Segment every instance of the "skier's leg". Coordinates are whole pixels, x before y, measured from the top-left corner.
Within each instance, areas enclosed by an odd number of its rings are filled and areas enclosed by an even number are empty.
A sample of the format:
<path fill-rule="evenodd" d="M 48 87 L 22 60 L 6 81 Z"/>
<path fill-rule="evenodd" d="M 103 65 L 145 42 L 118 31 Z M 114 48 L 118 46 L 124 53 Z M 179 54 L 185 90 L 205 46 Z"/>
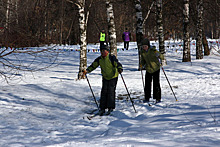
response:
<path fill-rule="evenodd" d="M 146 72 L 145 77 L 145 90 L 144 88 L 145 92 L 145 100 L 148 101 L 149 101 L 149 100 L 151 97 L 151 89 L 152 75 L 150 73 Z"/>
<path fill-rule="evenodd" d="M 161 94 L 160 79 L 160 70 L 159 70 L 155 72 L 154 71 L 153 78 L 153 98 L 156 99 L 157 102 L 161 101 Z"/>
<path fill-rule="evenodd" d="M 107 100 L 108 92 L 107 94 L 108 90 L 108 80 L 105 80 L 103 77 L 102 79 L 102 86 L 101 93 L 100 104 L 99 108 L 100 106 L 100 110 L 105 110 L 107 107 Z"/>
<path fill-rule="evenodd" d="M 109 109 L 115 109 L 115 92 L 118 79 L 119 78 L 115 78 L 110 80 L 109 79 L 108 92 L 107 107 Z"/>

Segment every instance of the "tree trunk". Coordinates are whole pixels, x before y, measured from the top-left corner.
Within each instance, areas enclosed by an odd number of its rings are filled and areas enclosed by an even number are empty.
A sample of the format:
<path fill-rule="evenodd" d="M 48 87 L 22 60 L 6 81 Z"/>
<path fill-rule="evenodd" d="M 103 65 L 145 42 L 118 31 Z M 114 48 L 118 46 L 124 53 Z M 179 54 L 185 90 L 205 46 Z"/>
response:
<path fill-rule="evenodd" d="M 197 17 L 198 15 L 197 20 L 197 29 L 196 33 L 197 31 L 196 44 L 196 59 L 202 59 L 203 57 L 203 53 L 202 42 L 203 26 L 203 15 L 202 17 L 203 13 L 203 0 L 198 0 L 197 5 L 198 14 Z"/>
<path fill-rule="evenodd" d="M 78 0 L 78 4 L 75 4 L 78 6 L 79 10 L 79 20 L 80 36 L 80 63 L 79 70 L 78 79 L 82 78 L 86 78 L 84 77 L 82 77 L 83 70 L 87 68 L 87 46 L 86 35 L 86 31 L 85 14 L 84 10 L 85 6 L 85 0 Z"/>
<path fill-rule="evenodd" d="M 46 43 L 49 43 L 48 36 L 48 21 L 47 23 L 48 19 L 48 9 L 46 9 L 44 13 L 44 30 L 43 28 L 44 32 L 43 36 L 45 37 L 43 37 Z M 48 8 L 48 3 L 46 0 L 44 6 L 46 8 Z"/>
<path fill-rule="evenodd" d="M 6 13 L 5 15 L 6 19 L 5 27 L 8 31 L 9 29 L 8 26 L 9 28 L 9 23 L 10 11 L 10 7 L 11 3 L 10 5 L 10 0 L 7 0 L 7 4 Z"/>
<path fill-rule="evenodd" d="M 204 55 L 206 56 L 210 55 L 210 50 L 208 44 L 208 42 L 205 35 L 204 31 L 203 30 L 202 41 L 204 49 Z"/>
<path fill-rule="evenodd" d="M 10 26 L 9 21 L 10 23 L 10 11 L 11 7 L 10 9 L 11 1 L 9 0 L 7 0 L 7 3 L 5 16 L 6 20 L 5 21 L 5 33 L 4 31 L 5 34 L 5 38 L 4 36 L 5 43 L 4 44 L 8 47 L 10 43 L 11 42 L 7 40 L 9 40 Z"/>
<path fill-rule="evenodd" d="M 63 0 L 61 0 L 61 4 L 60 11 L 61 14 L 60 19 L 60 34 L 59 41 L 61 46 L 63 42 L 63 21 L 64 17 L 63 19 L 64 15 L 64 12 L 63 14 L 64 9 L 63 11 L 64 4 Z"/>
<path fill-rule="evenodd" d="M 217 25 L 216 34 L 216 38 L 220 38 L 220 27 L 219 22 L 220 24 L 220 18 L 218 16 L 218 19 L 216 21 L 216 27 Z"/>
<path fill-rule="evenodd" d="M 16 20 L 16 24 L 17 26 L 19 22 L 18 21 L 18 16 L 19 18 L 18 13 L 18 1 L 15 1 L 15 10 Z"/>
<path fill-rule="evenodd" d="M 135 0 L 135 4 L 136 16 L 137 23 L 136 28 L 136 39 L 138 48 L 139 64 L 138 70 L 140 70 L 141 62 L 141 51 L 142 47 L 141 43 L 143 38 L 143 21 L 142 12 L 141 1 L 139 0 Z"/>
<path fill-rule="evenodd" d="M 189 28 L 189 0 L 184 0 L 184 6 L 183 10 L 184 20 L 184 28 L 183 32 L 184 36 L 183 43 L 184 41 L 183 48 L 183 57 L 182 61 L 185 62 L 191 62 L 190 47 L 190 43 Z"/>
<path fill-rule="evenodd" d="M 157 5 L 157 26 L 158 34 L 159 46 L 159 50 L 161 53 L 162 54 L 165 56 L 165 51 L 164 40 L 163 27 L 163 23 L 162 8 L 162 0 L 157 0 L 156 7 Z M 162 64 L 166 64 L 166 60 L 162 61 L 164 63 Z"/>
<path fill-rule="evenodd" d="M 111 0 L 106 0 L 107 13 L 108 21 L 108 30 L 109 38 L 110 48 L 110 52 L 111 54 L 116 56 L 117 58 L 117 47 L 116 36 L 116 32 L 114 20 L 113 6 L 111 2 Z"/>

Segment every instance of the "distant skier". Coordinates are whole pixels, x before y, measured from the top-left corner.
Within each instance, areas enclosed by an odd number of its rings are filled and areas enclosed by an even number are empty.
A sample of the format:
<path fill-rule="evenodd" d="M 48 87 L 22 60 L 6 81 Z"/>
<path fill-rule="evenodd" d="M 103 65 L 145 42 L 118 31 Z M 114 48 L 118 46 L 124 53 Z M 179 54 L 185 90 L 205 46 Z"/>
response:
<path fill-rule="evenodd" d="M 164 60 L 164 56 L 158 51 L 157 51 L 155 47 L 150 46 L 150 43 L 148 39 L 146 38 L 142 40 L 142 42 L 141 61 L 141 65 L 142 65 L 141 69 L 146 69 L 145 80 L 145 89 L 144 87 L 145 94 L 145 98 L 144 102 L 149 102 L 149 100 L 151 97 L 151 84 L 153 79 L 153 99 L 156 99 L 156 102 L 160 102 L 161 100 L 161 96 L 160 77 L 160 63 L 158 59 L 162 60 L 160 61 Z"/>
<path fill-rule="evenodd" d="M 125 31 L 124 33 L 123 31 L 122 38 L 124 42 L 124 49 L 128 50 L 129 46 L 129 42 L 131 41 L 131 34 L 128 30 L 128 28 L 126 28 Z"/>
<path fill-rule="evenodd" d="M 110 114 L 115 108 L 115 92 L 119 73 L 122 73 L 123 70 L 122 65 L 114 55 L 109 54 L 109 48 L 107 45 L 103 45 L 102 47 L 101 45 L 101 56 L 100 56 L 94 60 L 94 62 L 85 70 L 84 74 L 89 73 L 96 69 L 99 65 L 101 67 L 102 79 L 102 86 L 101 93 L 100 104 L 99 109 L 100 107 L 99 115 L 101 116 L 105 113 L 105 109 L 109 108 L 107 114 Z"/>
<path fill-rule="evenodd" d="M 101 47 L 101 46 L 108 45 L 107 43 L 107 39 L 105 38 L 107 38 L 104 28 L 100 33 L 99 39 L 100 45 L 100 49 Z"/>

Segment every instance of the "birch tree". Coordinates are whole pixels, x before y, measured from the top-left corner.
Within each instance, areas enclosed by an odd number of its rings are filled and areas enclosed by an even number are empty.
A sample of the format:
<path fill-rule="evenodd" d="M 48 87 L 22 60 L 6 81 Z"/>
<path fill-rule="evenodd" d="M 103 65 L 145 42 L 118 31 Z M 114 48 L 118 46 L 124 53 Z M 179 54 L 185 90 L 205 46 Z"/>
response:
<path fill-rule="evenodd" d="M 204 49 L 204 55 L 206 56 L 210 55 L 210 50 L 208 44 L 207 38 L 206 38 L 204 30 L 203 31 L 202 38 L 203 36 L 202 41 Z"/>
<path fill-rule="evenodd" d="M 64 15 L 64 0 L 60 0 L 62 1 L 59 3 L 61 3 L 60 12 L 61 13 L 60 20 L 60 36 L 59 38 L 60 40 L 59 39 L 60 45 L 62 45 L 63 37 L 63 29 L 64 17 L 63 19 Z"/>
<path fill-rule="evenodd" d="M 117 58 L 117 46 L 116 35 L 116 31 L 115 27 L 114 18 L 113 6 L 111 2 L 111 0 L 106 0 L 107 13 L 108 21 L 108 32 L 109 36 L 110 48 L 110 53 L 116 56 Z"/>
<path fill-rule="evenodd" d="M 78 6 L 79 12 L 79 21 L 80 37 L 80 43 L 79 41 L 80 47 L 80 64 L 79 68 L 78 79 L 83 78 L 85 77 L 82 77 L 83 73 L 83 70 L 87 68 L 87 49 L 86 32 L 86 26 L 85 13 L 84 9 L 85 11 L 85 0 L 78 0 L 78 3 L 74 3 Z"/>
<path fill-rule="evenodd" d="M 197 0 L 197 30 L 196 28 L 197 32 L 196 30 L 197 35 L 196 40 L 196 59 L 202 59 L 203 57 L 203 49 L 202 45 L 203 25 L 203 0 Z"/>
<path fill-rule="evenodd" d="M 207 39 L 205 34 L 204 27 L 204 15 L 202 15 L 203 27 L 202 39 L 202 43 L 204 48 L 204 55 L 206 56 L 210 55 L 210 49 L 209 48 Z M 202 0 L 202 9 L 204 12 L 204 7 L 203 2 Z"/>
<path fill-rule="evenodd" d="M 4 23 L 5 27 L 5 43 L 8 47 L 8 35 L 10 31 L 9 25 L 10 17 L 10 4 L 11 6 L 10 0 L 7 0 L 6 8 L 5 17 L 5 25 Z"/>
<path fill-rule="evenodd" d="M 135 4 L 136 16 L 136 23 L 137 21 L 136 28 L 136 38 L 138 49 L 139 62 L 139 66 L 138 70 L 140 70 L 141 64 L 141 50 L 142 46 L 141 44 L 143 37 L 143 21 L 142 12 L 141 1 L 139 0 L 135 0 Z"/>
<path fill-rule="evenodd" d="M 183 43 L 183 57 L 182 61 L 185 62 L 191 62 L 190 47 L 190 43 L 189 28 L 189 0 L 184 0 L 183 11 L 184 18 L 183 25 L 184 26 L 183 31 L 184 36 L 183 41 L 184 45 Z"/>
<path fill-rule="evenodd" d="M 9 26 L 10 14 L 10 4 L 11 6 L 10 0 L 7 0 L 6 15 L 5 13 L 6 22 L 5 20 L 6 24 L 5 22 L 5 27 L 8 31 L 9 30 Z"/>
<path fill-rule="evenodd" d="M 161 53 L 162 54 L 165 56 L 165 50 L 164 41 L 163 26 L 163 22 L 162 7 L 162 0 L 158 0 L 156 1 L 157 11 L 157 26 L 158 34 L 159 46 L 159 50 Z M 167 64 L 166 63 L 165 59 L 163 62 L 162 60 L 163 64 Z"/>

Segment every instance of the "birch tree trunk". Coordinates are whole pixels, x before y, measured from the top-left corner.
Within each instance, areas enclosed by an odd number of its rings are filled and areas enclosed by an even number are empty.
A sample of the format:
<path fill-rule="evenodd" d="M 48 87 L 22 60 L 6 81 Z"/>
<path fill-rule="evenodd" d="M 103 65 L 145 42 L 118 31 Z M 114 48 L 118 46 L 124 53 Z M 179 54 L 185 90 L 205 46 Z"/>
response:
<path fill-rule="evenodd" d="M 136 17 L 137 24 L 136 29 L 136 39 L 138 48 L 139 64 L 138 70 L 140 70 L 141 64 L 141 51 L 142 47 L 141 43 L 143 38 L 143 19 L 142 12 L 141 1 L 139 0 L 135 0 L 135 3 Z"/>
<path fill-rule="evenodd" d="M 7 0 L 6 10 L 5 17 L 5 32 L 4 30 L 5 37 L 4 38 L 6 47 L 7 46 L 9 46 L 10 42 L 9 40 L 8 42 L 9 39 L 10 25 L 9 26 L 10 20 L 10 14 L 11 12 L 10 11 L 11 7 L 10 9 L 11 1 L 9 0 Z"/>
<path fill-rule="evenodd" d="M 203 15 L 202 17 L 203 13 L 203 0 L 198 0 L 197 3 L 197 11 L 198 15 L 197 20 L 197 29 L 196 34 L 197 32 L 196 43 L 196 59 L 202 59 L 203 57 L 203 50 L 202 43 L 203 27 Z"/>
<path fill-rule="evenodd" d="M 117 58 L 117 46 L 116 35 L 116 31 L 115 27 L 114 18 L 113 6 L 111 2 L 111 0 L 106 0 L 107 13 L 108 25 L 109 42 L 110 44 L 110 52 L 111 54 L 116 56 Z"/>
<path fill-rule="evenodd" d="M 204 55 L 206 56 L 210 55 L 210 49 L 209 48 L 207 39 L 205 35 L 204 26 L 203 24 L 203 29 L 202 38 L 202 42 L 204 49 Z M 202 19 L 204 25 L 204 23 L 204 18 L 202 14 Z M 202 10 L 204 10 L 203 4 L 202 6 Z M 202 0 L 202 2 L 203 2 L 203 1 Z M 202 11 L 202 13 L 203 13 L 203 12 Z M 217 28 L 217 30 L 218 30 L 218 29 Z M 220 30 L 220 29 L 219 28 L 219 30 Z"/>
<path fill-rule="evenodd" d="M 220 22 L 220 18 L 218 16 L 218 19 L 216 21 L 217 30 L 216 31 L 216 38 L 220 38 L 220 24 L 219 26 Z M 220 8 L 220 5 L 219 6 Z"/>
<path fill-rule="evenodd" d="M 184 36 L 183 43 L 184 41 L 183 48 L 183 57 L 182 61 L 185 62 L 191 62 L 190 47 L 190 43 L 189 28 L 189 0 L 184 0 L 184 4 L 183 8 L 184 6 L 183 10 L 184 20 L 183 24 L 184 26 L 183 30 L 184 28 L 183 32 Z"/>
<path fill-rule="evenodd" d="M 6 15 L 5 13 L 6 19 L 5 27 L 8 31 L 9 29 L 9 21 L 10 11 L 10 7 L 11 3 L 10 5 L 10 0 L 7 0 L 7 2 Z"/>
<path fill-rule="evenodd" d="M 61 15 L 60 16 L 60 37 L 59 38 L 60 40 L 59 41 L 61 46 L 63 42 L 63 23 L 64 17 L 63 19 L 64 15 L 64 11 L 63 13 L 64 9 L 63 11 L 64 5 L 64 4 L 63 0 L 61 0 L 61 4 L 60 11 Z"/>
<path fill-rule="evenodd" d="M 47 21 L 48 17 L 47 19 L 48 15 L 48 9 L 44 12 L 44 35 L 43 35 L 45 40 L 46 40 L 47 43 L 48 41 L 48 37 L 47 39 L 48 33 L 48 22 Z M 48 8 L 48 2 L 49 1 L 45 1 L 44 7 L 47 8 Z"/>
<path fill-rule="evenodd" d="M 159 50 L 164 56 L 165 58 L 165 50 L 164 41 L 163 26 L 163 22 L 162 7 L 162 0 L 158 0 L 156 1 L 157 11 L 157 26 L 158 34 L 159 46 Z M 166 58 L 163 62 L 162 60 L 164 66 L 165 63 L 166 65 Z"/>
<path fill-rule="evenodd" d="M 80 36 L 80 43 L 79 41 L 80 47 L 80 64 L 79 68 L 78 79 L 82 78 L 86 78 L 84 77 L 82 77 L 83 71 L 83 70 L 87 68 L 87 48 L 86 33 L 85 12 L 84 13 L 85 5 L 85 0 L 78 0 L 78 3 L 75 4 L 78 6 L 79 10 L 79 20 Z"/>
<path fill-rule="evenodd" d="M 16 21 L 16 25 L 18 25 L 18 0 L 16 0 L 15 3 L 15 9 Z"/>
<path fill-rule="evenodd" d="M 202 41 L 204 49 L 204 55 L 206 56 L 210 55 L 210 49 L 209 48 L 207 39 L 205 35 L 205 33 L 203 30 L 203 36 Z"/>

